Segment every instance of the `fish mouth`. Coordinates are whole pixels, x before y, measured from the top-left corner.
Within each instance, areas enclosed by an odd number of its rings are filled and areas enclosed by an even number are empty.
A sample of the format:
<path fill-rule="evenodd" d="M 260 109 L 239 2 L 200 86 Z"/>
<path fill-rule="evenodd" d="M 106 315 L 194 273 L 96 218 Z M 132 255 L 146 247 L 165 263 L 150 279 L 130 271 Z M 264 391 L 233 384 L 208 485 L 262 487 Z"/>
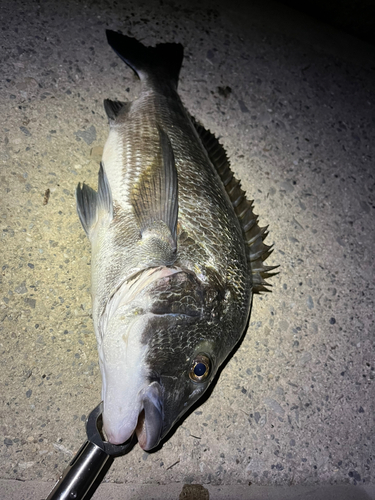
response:
<path fill-rule="evenodd" d="M 163 424 L 163 414 L 161 392 L 161 385 L 157 382 L 153 382 L 139 393 L 137 409 L 129 420 L 117 422 L 108 413 L 104 404 L 103 419 L 103 428 L 109 442 L 116 445 L 122 444 L 130 438 L 135 433 L 142 449 L 146 451 L 156 447 L 160 441 Z"/>

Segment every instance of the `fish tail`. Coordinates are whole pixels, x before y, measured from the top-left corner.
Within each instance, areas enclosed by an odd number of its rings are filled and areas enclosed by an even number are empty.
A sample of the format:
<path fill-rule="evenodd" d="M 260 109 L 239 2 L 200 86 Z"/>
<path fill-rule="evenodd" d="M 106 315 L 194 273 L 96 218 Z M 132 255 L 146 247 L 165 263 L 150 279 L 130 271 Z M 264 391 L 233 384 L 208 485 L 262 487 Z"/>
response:
<path fill-rule="evenodd" d="M 167 82 L 177 90 L 178 80 L 183 58 L 183 47 L 181 44 L 171 43 L 159 44 L 155 47 L 147 47 L 135 39 L 111 30 L 106 30 L 107 39 L 109 44 L 117 54 L 138 76 L 143 81 L 151 78 L 154 81 L 160 81 Z"/>

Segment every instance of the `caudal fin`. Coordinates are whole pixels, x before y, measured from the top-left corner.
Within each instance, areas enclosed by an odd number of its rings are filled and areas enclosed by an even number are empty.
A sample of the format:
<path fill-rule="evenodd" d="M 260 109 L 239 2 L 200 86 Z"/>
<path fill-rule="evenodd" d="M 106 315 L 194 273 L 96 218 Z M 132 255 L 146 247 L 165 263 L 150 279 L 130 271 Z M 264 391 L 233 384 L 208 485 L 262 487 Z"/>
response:
<path fill-rule="evenodd" d="M 170 43 L 160 44 L 155 47 L 146 47 L 134 38 L 110 30 L 106 30 L 107 39 L 109 44 L 117 54 L 129 67 L 131 67 L 141 80 L 150 78 L 156 81 L 168 81 L 177 90 L 178 79 L 183 59 L 183 46 L 180 44 Z"/>

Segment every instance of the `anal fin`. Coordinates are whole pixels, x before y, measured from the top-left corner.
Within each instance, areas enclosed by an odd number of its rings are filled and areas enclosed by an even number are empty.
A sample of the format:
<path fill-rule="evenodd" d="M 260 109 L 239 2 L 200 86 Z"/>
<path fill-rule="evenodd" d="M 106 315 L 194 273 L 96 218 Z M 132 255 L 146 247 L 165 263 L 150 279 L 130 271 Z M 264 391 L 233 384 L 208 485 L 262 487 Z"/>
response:
<path fill-rule="evenodd" d="M 127 103 L 126 102 L 116 101 L 108 99 L 104 99 L 104 108 L 107 115 L 108 119 L 114 121 Z"/>

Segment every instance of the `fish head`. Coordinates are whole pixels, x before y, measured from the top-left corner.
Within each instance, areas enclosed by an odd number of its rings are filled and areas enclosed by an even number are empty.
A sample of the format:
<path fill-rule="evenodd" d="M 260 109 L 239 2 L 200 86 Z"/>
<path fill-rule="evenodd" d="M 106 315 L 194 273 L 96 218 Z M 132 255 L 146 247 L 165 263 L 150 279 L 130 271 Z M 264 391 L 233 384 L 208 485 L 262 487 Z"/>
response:
<path fill-rule="evenodd" d="M 122 444 L 136 433 L 141 447 L 145 450 L 153 449 L 182 416 L 202 395 L 213 380 L 219 366 L 233 348 L 234 343 L 229 342 L 230 335 L 222 335 L 220 320 L 226 301 L 222 290 L 216 290 L 215 294 L 208 293 L 206 287 L 191 273 L 163 268 L 145 277 L 145 273 L 124 293 L 120 292 L 117 306 L 108 319 L 102 340 L 99 344 L 99 356 L 103 382 L 102 396 L 103 400 L 103 428 L 109 443 Z"/>
<path fill-rule="evenodd" d="M 198 320 L 189 324 L 182 325 L 183 331 L 175 325 L 170 324 L 169 332 L 178 332 L 180 338 L 185 336 L 186 343 L 182 347 L 165 350 L 164 355 L 161 359 L 152 348 L 148 353 L 149 365 L 162 390 L 162 401 L 163 415 L 160 438 L 163 439 L 188 410 L 201 398 L 213 380 L 217 371 L 219 354 L 217 350 L 218 346 L 212 339 L 202 340 L 202 336 L 194 335 L 194 330 L 200 326 Z M 203 332 L 207 335 L 207 331 Z"/>

